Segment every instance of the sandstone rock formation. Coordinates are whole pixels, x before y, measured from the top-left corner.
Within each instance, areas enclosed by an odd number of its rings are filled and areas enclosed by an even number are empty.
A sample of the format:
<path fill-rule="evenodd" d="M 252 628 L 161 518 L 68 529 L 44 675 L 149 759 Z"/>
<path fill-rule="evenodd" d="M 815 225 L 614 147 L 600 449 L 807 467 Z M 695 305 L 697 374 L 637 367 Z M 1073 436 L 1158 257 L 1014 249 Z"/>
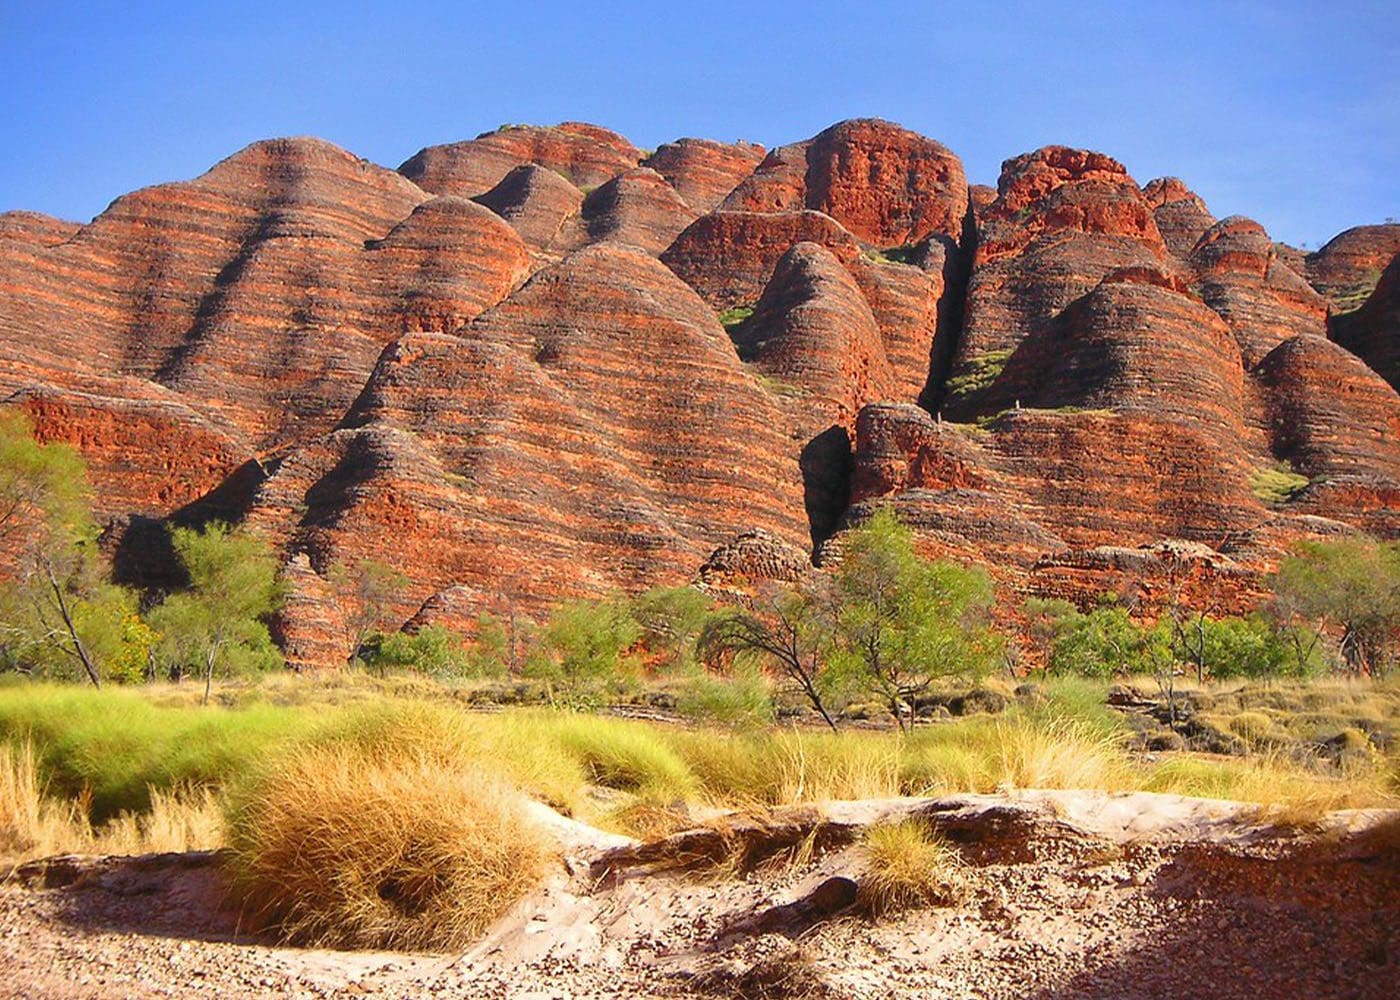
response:
<path fill-rule="evenodd" d="M 424 148 L 399 167 L 399 172 L 425 190 L 437 194 L 451 194 L 471 198 L 489 191 L 515 167 L 532 163 L 555 171 L 576 186 L 590 189 L 639 164 L 643 153 L 611 130 L 583 123 L 567 122 L 554 126 L 506 125 L 469 141 Z"/>
<path fill-rule="evenodd" d="M 955 237 L 960 234 L 968 206 L 967 184 L 960 160 L 939 143 L 883 120 L 870 119 L 842 122 L 808 141 L 772 150 L 752 175 L 739 184 L 722 205 L 731 211 L 782 212 L 810 209 L 830 216 L 863 241 L 885 248 L 916 243 L 935 233 Z"/>
<path fill-rule="evenodd" d="M 1400 389 L 1400 252 L 1396 253 L 1382 274 L 1371 295 L 1359 309 L 1346 315 L 1332 317 L 1331 331 L 1336 341 L 1355 354 L 1394 387 Z"/>
<path fill-rule="evenodd" d="M 1305 256 L 1240 216 L 1217 220 L 1183 180 L 1163 178 L 1142 187 L 1106 154 L 1053 145 L 1006 160 L 996 188 L 968 184 L 960 160 L 937 142 L 882 120 L 854 120 L 777 149 L 682 138 L 649 154 L 596 125 L 516 126 L 417 153 L 395 173 L 312 138 L 257 142 L 196 179 L 126 194 L 86 225 L 19 211 L 0 215 L 0 402 L 25 409 L 42 439 L 74 442 L 88 459 L 97 508 L 125 579 L 158 581 L 161 520 L 243 519 L 279 545 L 291 596 L 275 632 L 297 666 L 343 664 L 351 596 L 334 592 L 329 567 L 373 556 L 411 579 L 393 612 L 412 628 L 438 622 L 469 633 L 481 612 L 537 617 L 555 600 L 695 579 L 721 589 L 762 578 L 790 579 L 840 552 L 840 529 L 889 504 L 916 529 L 925 551 L 988 564 L 1008 597 L 1041 592 L 1086 601 L 1108 588 L 1153 601 L 1186 565 L 1195 584 L 1244 608 L 1292 540 L 1362 530 L 1400 538 L 1400 226 L 1360 226 Z M 1260 472 L 1287 467 L 1307 481 L 1290 499 L 1254 490 Z"/>
<path fill-rule="evenodd" d="M 642 163 L 661 174 L 695 213 L 707 213 L 715 209 L 741 181 L 748 177 L 763 159 L 765 152 L 762 146 L 744 142 L 728 145 L 702 139 L 685 138 L 661 146 Z"/>

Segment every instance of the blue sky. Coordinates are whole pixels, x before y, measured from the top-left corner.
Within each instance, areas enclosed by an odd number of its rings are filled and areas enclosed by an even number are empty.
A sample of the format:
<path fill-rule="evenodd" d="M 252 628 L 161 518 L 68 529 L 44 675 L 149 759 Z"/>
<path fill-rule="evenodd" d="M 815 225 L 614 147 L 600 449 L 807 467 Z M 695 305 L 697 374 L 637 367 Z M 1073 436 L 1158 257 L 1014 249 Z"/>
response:
<path fill-rule="evenodd" d="M 467 138 L 504 122 L 592 121 L 617 129 L 645 148 L 685 134 L 777 144 L 804 138 L 845 117 L 882 116 L 939 139 L 963 157 L 972 180 L 994 184 L 1001 159 L 1053 142 L 1097 148 L 1123 160 L 1141 183 L 1161 174 L 1182 175 L 1219 215 L 1250 214 L 1281 239 L 1314 246 L 1346 227 L 1400 215 L 1400 2 L 1103 4 L 843 3 L 481 3 L 379 4 L 351 2 L 75 4 L 0 2 L 0 210 L 25 207 L 85 221 L 127 189 L 193 176 L 250 141 L 274 135 L 314 134 L 393 167 L 424 145 Z"/>

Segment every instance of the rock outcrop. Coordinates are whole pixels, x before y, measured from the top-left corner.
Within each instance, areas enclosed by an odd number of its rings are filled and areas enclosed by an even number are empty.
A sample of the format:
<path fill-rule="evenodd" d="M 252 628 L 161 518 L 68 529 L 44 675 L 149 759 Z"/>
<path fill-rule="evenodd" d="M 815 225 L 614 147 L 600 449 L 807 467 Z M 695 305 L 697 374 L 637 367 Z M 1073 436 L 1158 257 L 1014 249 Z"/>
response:
<path fill-rule="evenodd" d="M 424 148 L 399 167 L 399 172 L 426 191 L 472 198 L 492 189 L 515 167 L 532 163 L 557 172 L 572 184 L 590 189 L 639 164 L 643 153 L 618 134 L 597 126 L 572 121 L 553 126 L 505 125 L 469 141 Z"/>
<path fill-rule="evenodd" d="M 749 176 L 763 159 L 766 152 L 761 145 L 749 143 L 725 144 L 702 139 L 684 138 L 660 147 L 642 163 L 661 174 L 695 213 L 707 213 L 715 209 L 739 183 Z"/>
<path fill-rule="evenodd" d="M 1331 318 L 1330 331 L 1335 340 L 1362 359 L 1370 368 L 1388 381 L 1392 387 L 1400 389 L 1400 253 L 1397 253 L 1383 273 L 1372 293 L 1360 308 L 1348 314 Z"/>
<path fill-rule="evenodd" d="M 1359 307 L 1375 289 L 1383 272 L 1400 253 L 1400 224 L 1390 223 L 1384 225 L 1362 226 L 1347 230 L 1332 239 L 1319 250 L 1307 256 L 1304 262 L 1304 274 L 1311 285 L 1328 300 L 1333 312 L 1346 313 Z"/>
<path fill-rule="evenodd" d="M 839 556 L 842 529 L 889 505 L 914 528 L 924 551 L 989 565 L 1009 604 L 1029 592 L 1087 601 L 1109 589 L 1152 603 L 1183 568 L 1216 606 L 1247 608 L 1291 542 L 1359 530 L 1400 538 L 1400 226 L 1360 226 L 1305 256 L 1241 217 L 1216 218 L 1181 179 L 1139 185 L 1119 162 L 1101 153 L 1053 145 L 1006 160 L 996 188 L 968 184 L 960 160 L 937 142 L 882 120 L 854 120 L 777 149 L 682 138 L 647 155 L 614 132 L 583 124 L 507 127 L 466 142 L 426 148 L 393 172 L 316 139 L 256 142 L 195 179 L 125 194 L 87 225 L 20 211 L 0 214 L 0 403 L 25 410 L 41 439 L 73 442 L 88 460 L 96 509 L 124 579 L 159 587 L 163 520 L 243 519 L 278 545 L 291 597 L 275 629 L 295 666 L 343 664 L 350 598 L 331 584 L 331 566 L 372 556 L 411 580 L 392 611 L 411 628 L 438 622 L 470 634 L 480 613 L 538 617 L 556 600 L 693 580 L 720 589 L 795 577 Z M 1302 480 L 1289 497 L 1256 487 L 1261 474 L 1287 467 Z"/>
<path fill-rule="evenodd" d="M 917 243 L 934 234 L 958 238 L 968 206 L 967 184 L 961 161 L 941 144 L 883 120 L 867 119 L 839 123 L 808 141 L 772 150 L 752 175 L 740 183 L 724 201 L 723 207 L 730 211 L 787 212 L 806 209 L 825 213 L 863 241 L 883 248 Z"/>

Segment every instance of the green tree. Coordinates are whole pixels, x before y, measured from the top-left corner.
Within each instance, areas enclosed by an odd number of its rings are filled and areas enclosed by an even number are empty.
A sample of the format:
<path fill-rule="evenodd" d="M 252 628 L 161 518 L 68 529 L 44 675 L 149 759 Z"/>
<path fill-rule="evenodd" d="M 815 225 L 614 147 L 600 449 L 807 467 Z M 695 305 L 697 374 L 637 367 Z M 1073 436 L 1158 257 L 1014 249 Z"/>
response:
<path fill-rule="evenodd" d="M 983 570 L 945 561 L 926 561 L 915 552 L 913 533 L 885 509 L 845 536 L 840 565 L 835 575 L 835 599 L 831 635 L 833 668 L 880 698 L 902 728 L 915 700 L 940 676 L 986 672 L 1000 651 L 999 638 L 988 626 L 995 595 L 993 583 Z"/>
<path fill-rule="evenodd" d="M 348 647 L 347 663 L 364 662 L 368 643 L 373 636 L 385 634 L 393 629 L 390 619 L 393 606 L 409 584 L 406 576 L 383 562 L 366 558 L 352 564 L 337 562 L 330 567 L 327 578 L 336 591 L 345 614 Z"/>
<path fill-rule="evenodd" d="M 642 630 L 642 640 L 648 652 L 658 658 L 660 667 L 685 669 L 695 665 L 696 645 L 713 610 L 710 598 L 693 586 L 653 588 L 633 599 L 632 614 Z"/>
<path fill-rule="evenodd" d="M 526 659 L 524 675 L 545 681 L 551 704 L 576 706 L 587 705 L 606 692 L 617 689 L 636 677 L 640 670 L 640 662 L 633 649 L 643 631 L 624 602 L 572 600 L 555 607 Z"/>
<path fill-rule="evenodd" d="M 470 672 L 471 661 L 468 649 L 457 634 L 440 625 L 426 625 L 412 633 L 400 631 L 387 635 L 375 635 L 365 647 L 367 662 L 384 673 L 391 669 L 405 669 L 441 677 L 461 676 Z"/>
<path fill-rule="evenodd" d="M 1400 628 L 1400 544 L 1379 542 L 1366 536 L 1333 540 L 1301 542 L 1282 562 L 1274 579 L 1276 617 L 1288 622 L 1305 622 L 1319 632 L 1339 632 L 1339 652 L 1350 673 L 1379 675 L 1388 669 L 1393 659 L 1396 633 Z"/>
<path fill-rule="evenodd" d="M 796 689 L 834 732 L 838 726 L 827 706 L 827 696 L 832 689 L 830 663 L 830 588 L 815 581 L 806 581 L 787 588 L 773 584 L 761 588 L 746 609 L 727 609 L 710 616 L 698 639 L 698 654 L 710 666 L 722 666 L 726 659 L 742 667 L 754 658 L 773 666 Z"/>
<path fill-rule="evenodd" d="M 1210 677 L 1217 679 L 1238 677 L 1261 678 L 1280 676 L 1301 676 L 1311 672 L 1317 661 L 1299 658 L 1297 649 L 1289 637 L 1273 627 L 1262 615 L 1246 617 L 1228 617 L 1208 620 L 1205 630 L 1205 657 L 1209 665 Z"/>
<path fill-rule="evenodd" d="M 1092 677 L 1110 677 L 1141 673 L 1157 673 L 1163 663 L 1175 666 L 1171 650 L 1169 629 L 1165 626 L 1149 630 L 1134 622 L 1127 610 L 1110 595 L 1105 597 L 1098 606 L 1085 613 L 1073 608 L 1060 609 L 1051 627 L 1052 636 L 1048 667 L 1051 672 Z"/>
<path fill-rule="evenodd" d="M 283 662 L 263 621 L 280 607 L 283 597 L 275 556 L 262 540 L 250 534 L 233 531 L 227 524 L 215 522 L 203 529 L 173 528 L 170 539 L 189 582 L 188 588 L 170 595 L 150 613 L 151 624 L 162 633 L 161 650 L 166 660 L 180 673 L 193 665 L 205 678 L 204 703 L 209 701 L 214 676 L 274 668 Z"/>
<path fill-rule="evenodd" d="M 0 548 L 13 560 L 6 574 L 11 578 L 0 601 L 5 616 L 2 624 L 8 659 L 25 664 L 50 665 L 55 657 L 78 664 L 92 685 L 101 687 L 101 662 L 93 650 L 93 620 L 101 617 L 87 605 L 95 596 L 110 600 L 112 593 L 100 594 L 102 583 L 96 542 L 98 531 L 91 515 L 85 465 L 76 449 L 61 443 L 39 444 L 27 417 L 17 410 L 0 411 Z"/>

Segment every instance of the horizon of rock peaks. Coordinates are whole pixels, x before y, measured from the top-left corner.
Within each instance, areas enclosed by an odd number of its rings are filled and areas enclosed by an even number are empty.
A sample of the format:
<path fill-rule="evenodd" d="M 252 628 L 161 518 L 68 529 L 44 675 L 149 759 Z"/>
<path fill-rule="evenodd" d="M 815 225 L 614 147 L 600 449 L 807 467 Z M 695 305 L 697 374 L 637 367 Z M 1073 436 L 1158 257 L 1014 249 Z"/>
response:
<path fill-rule="evenodd" d="M 1028 593 L 1086 600 L 1106 589 L 1157 602 L 1171 589 L 1219 608 L 1248 608 L 1293 540 L 1358 531 L 1400 537 L 1400 224 L 1355 227 L 1305 255 L 1238 215 L 1220 219 L 1178 178 L 1139 184 L 1105 154 L 1053 146 L 1007 159 L 995 189 L 968 184 L 959 157 L 937 142 L 882 120 L 856 120 L 779 149 L 684 138 L 649 153 L 596 125 L 508 126 L 469 141 L 425 148 L 392 171 L 314 138 L 253 143 L 192 181 L 157 185 L 122 196 L 86 226 L 21 211 L 0 215 L 0 400 L 29 414 L 40 438 L 74 443 L 87 459 L 106 545 L 123 580 L 154 587 L 170 578 L 162 524 L 220 518 L 249 522 L 279 546 L 291 595 L 277 632 L 293 666 L 344 662 L 342 607 L 325 577 L 333 562 L 373 557 L 410 578 L 396 610 L 402 620 L 469 629 L 477 614 L 700 579 L 715 587 L 801 574 L 876 505 L 893 507 L 930 554 L 989 565 L 1009 607 Z M 1259 477 L 1285 469 L 1308 480 L 1290 499 L 1260 499 Z"/>

